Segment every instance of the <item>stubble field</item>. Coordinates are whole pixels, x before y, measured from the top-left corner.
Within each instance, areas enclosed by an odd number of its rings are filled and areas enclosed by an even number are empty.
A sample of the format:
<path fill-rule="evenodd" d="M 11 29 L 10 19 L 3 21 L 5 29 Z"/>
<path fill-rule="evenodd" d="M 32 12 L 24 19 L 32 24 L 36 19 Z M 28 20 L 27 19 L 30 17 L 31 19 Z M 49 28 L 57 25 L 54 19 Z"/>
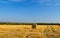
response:
<path fill-rule="evenodd" d="M 36 29 L 32 29 L 32 25 L 0 25 L 0 38 L 60 38 L 60 26 L 56 25 L 36 25 Z"/>

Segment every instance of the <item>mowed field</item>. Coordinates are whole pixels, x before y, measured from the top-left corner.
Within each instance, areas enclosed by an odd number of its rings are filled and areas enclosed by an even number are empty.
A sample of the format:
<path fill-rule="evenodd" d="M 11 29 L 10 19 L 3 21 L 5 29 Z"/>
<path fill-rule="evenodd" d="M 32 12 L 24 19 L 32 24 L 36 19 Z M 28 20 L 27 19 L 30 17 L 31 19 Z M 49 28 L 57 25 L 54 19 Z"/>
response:
<path fill-rule="evenodd" d="M 60 26 L 58 25 L 36 25 L 36 28 L 34 29 L 32 29 L 32 25 L 0 25 L 0 38 L 60 38 Z"/>

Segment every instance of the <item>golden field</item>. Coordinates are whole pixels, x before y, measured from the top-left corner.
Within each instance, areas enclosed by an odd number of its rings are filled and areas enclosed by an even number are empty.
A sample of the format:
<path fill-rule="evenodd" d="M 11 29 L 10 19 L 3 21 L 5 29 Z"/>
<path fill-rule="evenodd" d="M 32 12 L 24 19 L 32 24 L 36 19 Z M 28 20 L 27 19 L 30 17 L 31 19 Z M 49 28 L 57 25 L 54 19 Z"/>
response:
<path fill-rule="evenodd" d="M 36 29 L 32 29 L 32 25 L 0 25 L 0 38 L 60 38 L 60 26 L 56 25 L 36 25 Z"/>

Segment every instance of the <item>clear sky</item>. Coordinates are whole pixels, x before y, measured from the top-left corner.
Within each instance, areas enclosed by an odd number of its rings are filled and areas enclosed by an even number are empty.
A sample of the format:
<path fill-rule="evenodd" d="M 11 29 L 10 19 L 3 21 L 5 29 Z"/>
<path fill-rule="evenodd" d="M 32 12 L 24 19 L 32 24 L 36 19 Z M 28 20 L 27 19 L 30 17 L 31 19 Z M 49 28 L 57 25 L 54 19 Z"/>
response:
<path fill-rule="evenodd" d="M 60 0 L 0 0 L 0 21 L 3 22 L 19 22 L 32 23 L 60 23 Z"/>

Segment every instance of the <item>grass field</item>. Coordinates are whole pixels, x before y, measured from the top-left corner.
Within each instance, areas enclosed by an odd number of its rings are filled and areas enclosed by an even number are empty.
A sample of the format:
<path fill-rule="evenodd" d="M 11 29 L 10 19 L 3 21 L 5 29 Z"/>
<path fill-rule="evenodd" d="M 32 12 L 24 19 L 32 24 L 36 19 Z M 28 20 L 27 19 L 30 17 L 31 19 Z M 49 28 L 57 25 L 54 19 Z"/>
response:
<path fill-rule="evenodd" d="M 56 25 L 36 25 L 36 29 L 32 29 L 32 25 L 0 25 L 0 38 L 60 38 L 60 26 Z"/>

